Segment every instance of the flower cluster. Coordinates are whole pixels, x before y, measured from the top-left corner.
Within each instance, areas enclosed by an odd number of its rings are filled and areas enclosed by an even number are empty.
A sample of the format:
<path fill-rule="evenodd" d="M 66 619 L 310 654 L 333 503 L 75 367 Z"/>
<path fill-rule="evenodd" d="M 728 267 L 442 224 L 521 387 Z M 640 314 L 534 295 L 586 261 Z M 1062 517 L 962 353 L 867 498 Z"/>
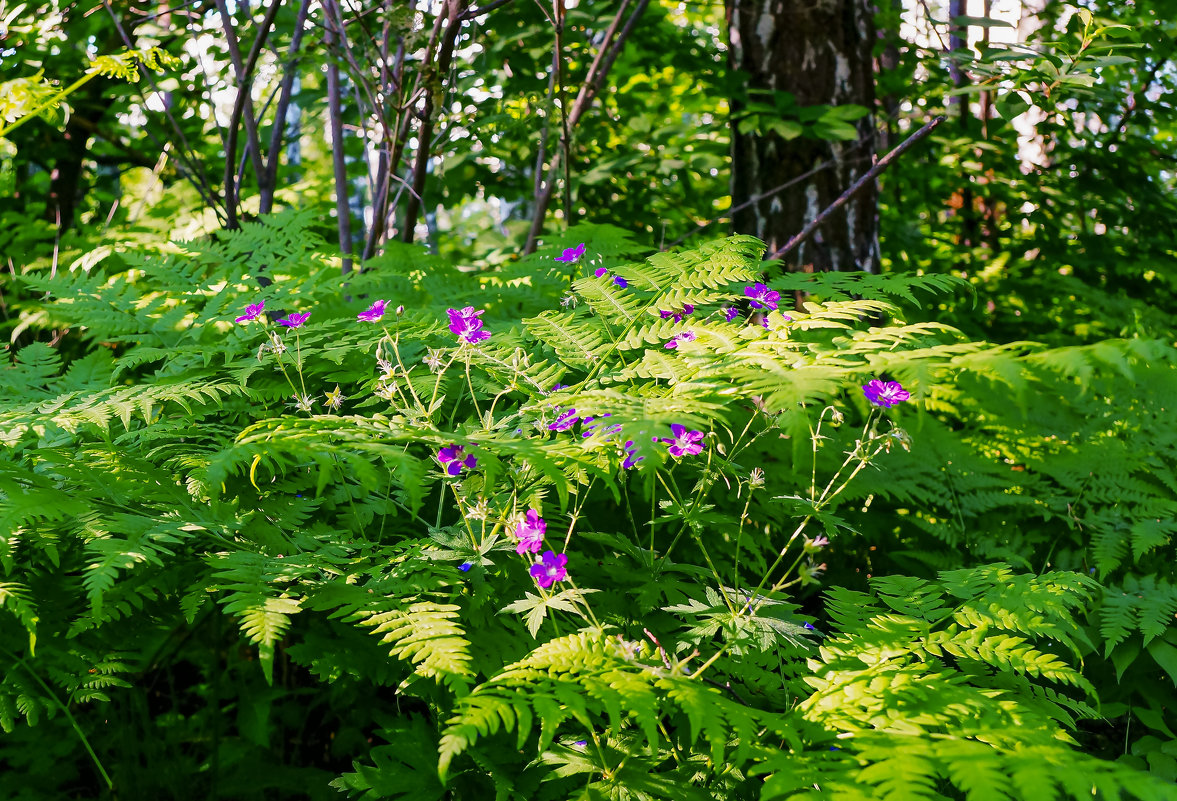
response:
<path fill-rule="evenodd" d="M 885 408 L 889 408 L 899 403 L 910 399 L 910 393 L 903 388 L 899 382 L 886 382 L 875 379 L 862 386 L 865 397 L 874 406 Z"/>
<path fill-rule="evenodd" d="M 524 518 L 516 527 L 515 534 L 518 541 L 516 552 L 521 555 L 526 552 L 539 553 L 546 531 L 546 522 L 535 509 L 529 509 Z"/>
<path fill-rule="evenodd" d="M 477 462 L 476 456 L 464 453 L 464 446 L 455 444 L 441 448 L 437 455 L 437 459 L 450 476 L 458 476 L 464 468 L 468 470 L 475 469 Z"/>
<path fill-rule="evenodd" d="M 483 323 L 480 317 L 485 310 L 477 310 L 470 305 L 460 310 L 452 309 L 446 310 L 450 321 L 449 330 L 467 343 L 473 344 L 487 339 L 491 336 L 490 332 L 483 329 Z"/>

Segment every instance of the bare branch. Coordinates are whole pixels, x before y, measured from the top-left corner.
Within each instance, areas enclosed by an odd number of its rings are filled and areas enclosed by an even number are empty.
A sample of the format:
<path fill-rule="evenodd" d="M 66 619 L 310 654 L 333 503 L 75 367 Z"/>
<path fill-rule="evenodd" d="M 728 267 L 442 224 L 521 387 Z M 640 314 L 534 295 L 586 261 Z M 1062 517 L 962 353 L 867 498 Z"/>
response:
<path fill-rule="evenodd" d="M 460 18 L 467 6 L 468 0 L 446 0 L 438 19 L 438 24 L 444 18 L 447 23 L 437 54 L 436 64 L 428 60 L 422 66 L 423 84 L 425 91 L 413 171 L 412 193 L 407 201 L 402 239 L 409 244 L 413 241 L 416 223 L 421 206 L 432 142 L 435 100 L 441 92 L 441 76 L 449 71 L 455 44 L 462 25 Z"/>
<path fill-rule="evenodd" d="M 585 111 L 589 108 L 600 89 L 614 61 L 648 5 L 649 0 L 638 0 L 637 6 L 618 35 L 613 39 L 631 0 L 623 0 L 622 5 L 610 26 L 567 118 L 568 138 Z M 524 249 L 525 255 L 535 251 L 554 189 L 556 180 L 560 173 L 561 161 L 557 153 L 550 164 L 545 183 L 536 198 L 532 221 Z"/>
<path fill-rule="evenodd" d="M 342 103 L 339 67 L 333 51 L 327 65 L 327 87 L 335 188 L 338 238 L 343 257 L 342 274 L 350 273 L 352 266 L 352 250 L 350 217 L 342 117 Z M 325 26 L 324 42 L 329 52 L 336 48 L 339 34 L 335 27 L 339 14 L 332 15 L 330 7 L 334 5 L 334 0 L 325 0 L 324 4 L 328 19 Z"/>
<path fill-rule="evenodd" d="M 469 10 L 460 16 L 459 21 L 467 21 L 488 13 L 513 1 L 511 0 L 496 0 L 478 8 Z"/>
<path fill-rule="evenodd" d="M 832 213 L 844 205 L 856 194 L 872 182 L 895 160 L 917 142 L 924 138 L 936 127 L 945 120 L 945 116 L 937 116 L 923 126 L 902 143 L 878 160 L 871 169 L 820 213 L 797 234 L 790 239 L 782 248 L 767 256 L 765 260 L 776 260 L 791 252 L 813 234 Z"/>
<path fill-rule="evenodd" d="M 276 188 L 282 141 L 286 125 L 286 117 L 292 96 L 294 80 L 297 74 L 299 56 L 310 0 L 301 0 L 289 48 L 269 143 L 268 159 L 263 177 L 260 181 L 260 213 L 265 214 L 272 210 Z"/>
<path fill-rule="evenodd" d="M 225 0 L 216 0 L 228 48 L 237 78 L 237 94 L 229 122 L 226 144 L 225 187 L 226 213 L 227 217 L 226 228 L 237 228 L 237 214 L 236 210 L 238 189 L 234 168 L 236 157 L 238 130 L 243 116 L 256 179 L 261 184 L 265 169 L 262 159 L 256 118 L 253 110 L 251 93 L 253 72 L 258 58 L 268 36 L 281 4 L 281 0 L 273 0 L 264 18 L 247 58 L 242 59 L 235 29 Z"/>

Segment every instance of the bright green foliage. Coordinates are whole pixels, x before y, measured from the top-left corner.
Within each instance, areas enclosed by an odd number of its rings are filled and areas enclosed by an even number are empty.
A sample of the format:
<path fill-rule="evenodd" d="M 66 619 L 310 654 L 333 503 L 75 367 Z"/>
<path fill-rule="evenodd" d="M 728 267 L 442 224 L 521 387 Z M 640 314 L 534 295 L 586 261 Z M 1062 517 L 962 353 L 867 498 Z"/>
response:
<path fill-rule="evenodd" d="M 44 299 L 23 309 L 30 325 L 69 327 L 90 347 L 79 354 L 41 341 L 22 348 L 3 376 L 2 546 L 0 723 L 13 733 L 48 726 L 88 749 L 124 792 L 155 793 L 184 738 L 224 738 L 201 762 L 232 787 L 266 769 L 265 788 L 303 785 L 274 745 L 290 736 L 288 699 L 309 698 L 339 737 L 314 767 L 311 797 L 409 798 L 542 797 L 674 799 L 812 797 L 937 797 L 947 786 L 969 798 L 1014 798 L 1029 788 L 1078 798 L 1093 787 L 1146 799 L 1164 797 L 1151 777 L 1071 750 L 1083 724 L 1100 716 L 1098 690 L 1084 664 L 1141 637 L 1152 658 L 1166 665 L 1172 582 L 1123 571 L 1171 547 L 1164 525 L 1130 528 L 1119 551 L 1086 532 L 1114 508 L 1092 489 L 1081 512 L 1046 491 L 1021 497 L 996 478 L 991 452 L 1002 447 L 1059 484 L 1084 481 L 1071 459 L 1098 459 L 1131 521 L 1161 500 L 1130 451 L 1095 433 L 1122 425 L 1125 413 L 1092 393 L 1076 405 L 1092 414 L 1080 456 L 1026 436 L 1038 410 L 1019 431 L 994 429 L 983 410 L 998 397 L 1030 400 L 1043 382 L 1112 382 L 1107 365 L 1165 379 L 1166 346 L 1137 340 L 1066 351 L 972 343 L 947 325 L 907 324 L 888 300 L 950 288 L 952 281 L 912 278 L 816 279 L 813 289 L 845 295 L 727 321 L 723 314 L 760 275 L 762 244 L 744 236 L 640 260 L 624 235 L 598 227 L 582 264 L 552 263 L 564 240 L 534 257 L 534 281 L 515 271 L 464 273 L 415 249 L 397 248 L 344 288 L 301 212 L 286 212 L 208 241 L 131 251 L 115 247 L 73 267 L 24 279 Z M 861 535 L 886 544 L 877 510 L 903 504 L 907 543 L 875 558 L 948 561 L 944 547 L 968 546 L 979 561 L 927 577 L 896 575 L 834 586 L 818 616 L 808 614 L 822 569 L 844 571 Z M 143 771 L 128 767 L 96 721 L 141 742 L 144 692 L 161 675 L 210 701 L 195 712 L 170 702 L 176 737 L 144 744 Z M 1002 509 L 1054 509 L 1054 519 L 1080 519 L 1069 542 L 1042 538 L 1059 570 L 1026 571 L 1026 550 L 996 537 L 985 516 Z M 515 551 L 515 528 L 528 508 L 548 521 L 544 547 L 568 555 L 569 582 L 539 589 Z M 917 401 L 883 415 L 866 407 L 859 385 L 882 373 L 902 380 Z M 446 309 L 478 304 L 490 340 L 461 346 L 447 327 Z M 663 442 L 675 423 L 703 433 L 701 453 L 672 458 Z M 439 469 L 438 450 L 459 443 L 478 460 L 455 479 Z M 550 427 L 567 408 L 599 419 L 561 432 Z M 299 330 L 262 327 L 299 309 L 312 315 Z M 1104 641 L 1098 648 L 1086 623 L 1103 596 Z M 390 302 L 378 324 L 355 319 L 377 296 Z M 1121 603 L 1099 583 L 1121 578 L 1136 600 Z M 271 318 L 232 322 L 260 298 Z M 946 490 L 947 476 L 969 475 L 968 494 Z M 816 526 L 834 542 L 819 566 Z M 379 730 L 390 745 L 369 744 L 355 733 Z M 1089 548 L 1098 576 L 1076 572 Z M 677 322 L 659 311 L 696 307 Z"/>

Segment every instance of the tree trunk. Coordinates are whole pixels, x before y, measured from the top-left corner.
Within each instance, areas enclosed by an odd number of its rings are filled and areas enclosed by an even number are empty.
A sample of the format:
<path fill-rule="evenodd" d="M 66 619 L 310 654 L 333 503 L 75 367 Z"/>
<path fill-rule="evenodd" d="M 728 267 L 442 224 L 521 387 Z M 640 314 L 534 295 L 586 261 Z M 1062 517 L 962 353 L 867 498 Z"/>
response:
<path fill-rule="evenodd" d="M 869 0 L 726 0 L 730 47 L 730 66 L 748 74 L 747 89 L 790 92 L 801 106 L 858 104 L 874 111 L 874 83 L 871 52 L 874 40 L 873 3 Z M 856 121 L 859 141 L 833 142 L 810 138 L 786 140 L 774 132 L 732 132 L 732 207 L 757 199 L 733 215 L 733 231 L 760 237 L 774 252 L 870 168 L 875 145 L 874 113 Z M 788 269 L 853 270 L 877 271 L 879 261 L 877 234 L 877 190 L 873 186 L 861 191 L 788 258 Z M 778 194 L 771 191 L 792 181 L 797 182 Z M 733 98 L 732 111 L 738 114 L 743 104 Z"/>

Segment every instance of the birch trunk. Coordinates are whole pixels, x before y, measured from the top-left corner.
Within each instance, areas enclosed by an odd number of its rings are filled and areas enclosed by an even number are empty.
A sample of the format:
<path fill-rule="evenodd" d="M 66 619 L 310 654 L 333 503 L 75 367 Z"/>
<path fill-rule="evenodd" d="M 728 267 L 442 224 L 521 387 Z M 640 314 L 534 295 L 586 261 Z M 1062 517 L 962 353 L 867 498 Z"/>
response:
<path fill-rule="evenodd" d="M 868 0 L 726 0 L 731 67 L 749 74 L 748 88 L 792 92 L 801 106 L 855 104 L 874 109 L 872 46 L 874 42 L 873 3 Z M 780 247 L 870 168 L 875 146 L 875 124 L 873 114 L 856 121 L 859 142 L 832 142 L 801 137 L 788 141 L 773 133 L 732 133 L 732 201 L 733 207 L 764 194 L 828 162 L 833 163 L 791 188 L 752 203 L 733 215 L 733 231 L 757 236 L 768 243 L 770 253 Z M 877 233 L 877 189 L 871 186 L 860 193 L 788 257 L 788 269 L 877 271 L 879 260 Z"/>

